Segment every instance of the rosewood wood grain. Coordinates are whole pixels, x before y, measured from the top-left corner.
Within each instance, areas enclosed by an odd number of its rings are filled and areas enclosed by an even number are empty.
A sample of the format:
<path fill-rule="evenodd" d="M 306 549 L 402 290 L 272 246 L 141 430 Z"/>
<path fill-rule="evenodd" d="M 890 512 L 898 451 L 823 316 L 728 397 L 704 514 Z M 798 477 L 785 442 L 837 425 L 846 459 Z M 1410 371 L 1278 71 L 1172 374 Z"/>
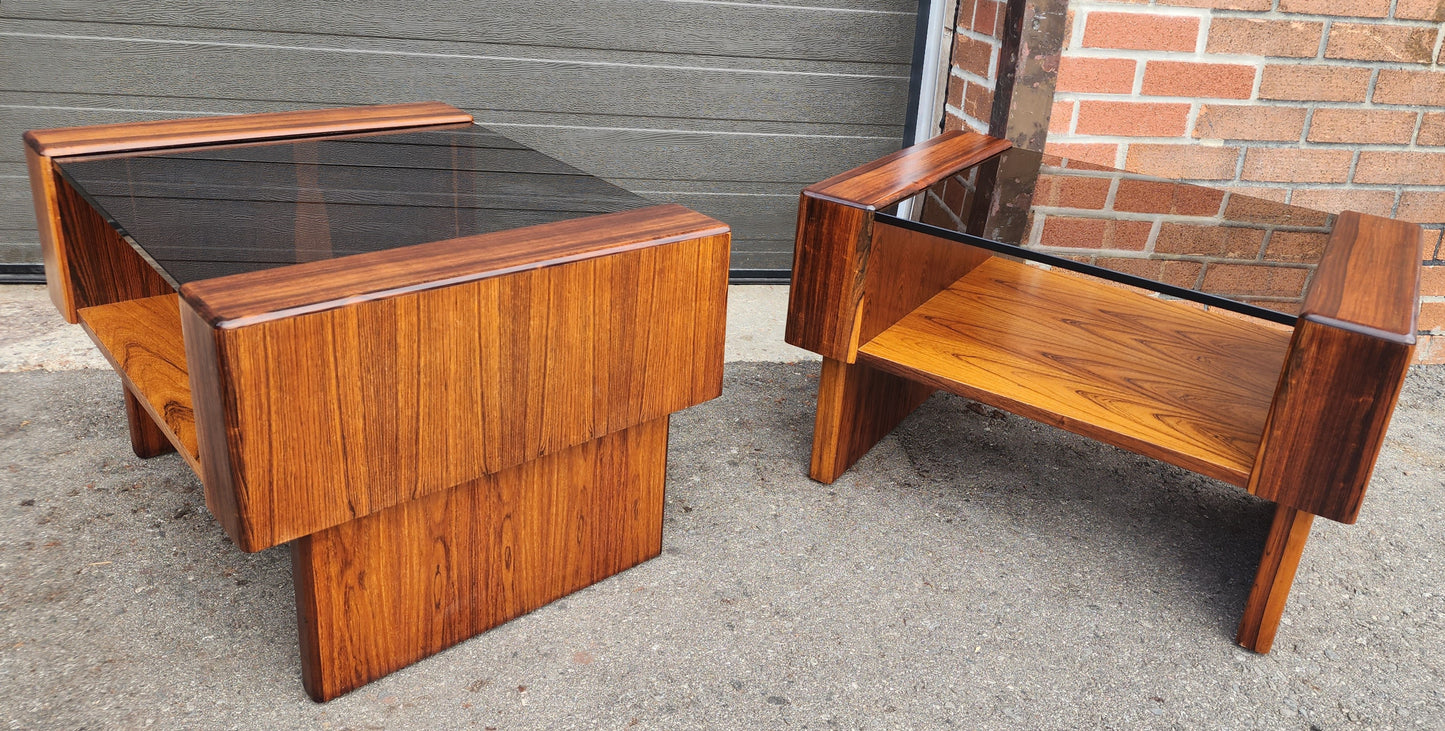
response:
<path fill-rule="evenodd" d="M 1355 523 L 1391 416 L 1413 355 L 1422 253 L 1417 225 L 1348 212 L 1340 215 L 1305 300 L 1263 434 L 1255 470 L 1247 487 L 1253 494 L 1343 523 Z"/>
<path fill-rule="evenodd" d="M 177 296 L 171 294 L 119 302 L 80 310 L 81 324 L 121 377 L 128 393 L 133 395 L 149 420 L 182 455 L 197 473 L 201 474 L 186 355 L 182 342 Z M 136 418 L 131 418 L 133 447 L 138 441 L 144 446 L 135 448 L 138 456 L 154 442 L 153 435 L 143 432 L 137 437 Z"/>
<path fill-rule="evenodd" d="M 59 239 L 67 251 L 56 259 L 66 262 L 67 274 L 56 282 L 48 282 L 49 286 L 65 286 L 69 291 L 58 296 L 52 291 L 52 300 L 65 299 L 76 309 L 76 314 L 69 316 L 72 322 L 80 309 L 141 298 L 170 294 L 175 291 L 138 252 L 78 193 L 58 174 L 53 180 L 60 216 Z"/>
<path fill-rule="evenodd" d="M 1248 597 L 1236 639 L 1237 643 L 1258 653 L 1268 653 L 1272 646 L 1302 553 L 1307 541 L 1314 515 L 1283 505 L 1276 505 L 1274 517 L 1266 540 L 1256 578 Z"/>
<path fill-rule="evenodd" d="M 660 553 L 668 418 L 662 417 L 302 538 L 291 545 L 305 688 L 315 700 L 326 701 L 472 636 L 653 557 Z"/>
<path fill-rule="evenodd" d="M 148 411 L 142 401 L 133 394 L 129 386 L 122 383 L 122 389 L 131 445 L 136 456 L 145 459 L 176 451 L 176 447 Z"/>
<path fill-rule="evenodd" d="M 934 392 L 931 386 L 908 380 L 861 363 L 848 364 L 826 357 L 822 362 L 809 475 L 813 480 L 831 484 Z"/>
<path fill-rule="evenodd" d="M 1247 482 L 1288 338 L 1286 333 L 1240 318 L 1222 318 L 1181 303 L 1161 300 L 1094 280 L 993 257 L 861 348 L 859 362 L 1241 486 Z"/>
<path fill-rule="evenodd" d="M 384 298 L 637 250 L 679 241 L 729 236 L 727 225 L 674 204 L 669 204 L 362 254 L 187 283 L 181 287 L 183 296 L 207 322 L 217 327 L 232 328 Z"/>
<path fill-rule="evenodd" d="M 708 400 L 720 393 L 728 253 L 727 233 L 644 247 L 480 280 L 456 271 L 458 283 L 280 319 L 214 328 L 187 305 L 183 320 L 210 506 L 242 550 L 255 551 L 321 530 Z"/>
<path fill-rule="evenodd" d="M 404 104 L 176 119 L 64 128 L 33 130 L 23 135 L 27 146 L 41 155 L 53 158 L 76 155 L 153 150 L 197 145 L 269 140 L 473 122 L 470 114 L 440 102 L 421 102 Z"/>
<path fill-rule="evenodd" d="M 1010 147 L 1008 142 L 969 132 L 950 132 L 806 188 L 802 193 L 785 338 L 789 343 L 850 364 L 856 359 L 860 309 L 872 242 L 872 212 L 903 200 L 955 172 L 999 154 Z"/>
<path fill-rule="evenodd" d="M 77 323 L 77 308 L 73 301 L 66 248 L 62 245 L 61 220 L 57 189 L 57 176 L 51 159 L 40 155 L 27 146 L 26 155 L 28 173 L 41 248 L 48 293 L 54 305 L 68 323 Z"/>
<path fill-rule="evenodd" d="M 858 330 L 858 342 L 866 343 L 897 322 L 970 271 L 990 258 L 990 253 L 974 247 L 965 246 L 934 236 L 890 225 L 876 225 L 873 230 L 868 266 L 862 291 L 862 313 Z"/>

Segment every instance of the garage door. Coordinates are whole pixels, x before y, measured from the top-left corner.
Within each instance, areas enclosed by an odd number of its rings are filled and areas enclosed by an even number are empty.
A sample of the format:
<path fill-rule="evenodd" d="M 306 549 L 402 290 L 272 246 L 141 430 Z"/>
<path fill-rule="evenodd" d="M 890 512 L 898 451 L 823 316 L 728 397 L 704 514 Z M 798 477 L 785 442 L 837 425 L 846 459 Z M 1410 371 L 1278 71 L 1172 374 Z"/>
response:
<path fill-rule="evenodd" d="M 0 10 L 0 249 L 0 262 L 39 262 L 39 252 L 19 136 L 24 129 L 202 115 L 425 100 L 445 101 L 473 113 L 478 122 L 651 199 L 680 203 L 730 223 L 735 231 L 733 269 L 772 270 L 788 268 L 799 188 L 897 148 L 903 136 L 917 0 L 592 0 L 559 4 L 479 0 L 281 0 L 158 2 L 147 0 L 5 0 Z"/>

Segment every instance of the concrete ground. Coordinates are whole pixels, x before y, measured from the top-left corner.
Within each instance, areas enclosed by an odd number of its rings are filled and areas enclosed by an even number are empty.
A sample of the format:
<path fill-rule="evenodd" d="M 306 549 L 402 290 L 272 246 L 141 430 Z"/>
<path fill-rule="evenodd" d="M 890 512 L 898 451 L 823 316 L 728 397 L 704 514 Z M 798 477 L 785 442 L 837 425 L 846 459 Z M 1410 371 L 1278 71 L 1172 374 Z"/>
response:
<path fill-rule="evenodd" d="M 818 367 L 780 341 L 785 291 L 770 287 L 733 288 L 724 396 L 673 416 L 662 556 L 322 706 L 301 691 L 288 555 L 284 547 L 246 555 L 232 546 L 204 509 L 199 483 L 176 455 L 141 461 L 130 454 L 117 380 L 75 327 L 61 325 L 39 288 L 3 287 L 0 298 L 0 716 L 13 728 L 1082 728 L 1445 728 L 1445 410 L 1445 367 L 1418 367 L 1411 373 L 1358 525 L 1316 521 L 1274 651 L 1260 657 L 1231 642 L 1268 524 L 1268 506 L 1232 487 L 948 395 L 935 396 L 834 485 L 819 485 L 805 476 Z"/>

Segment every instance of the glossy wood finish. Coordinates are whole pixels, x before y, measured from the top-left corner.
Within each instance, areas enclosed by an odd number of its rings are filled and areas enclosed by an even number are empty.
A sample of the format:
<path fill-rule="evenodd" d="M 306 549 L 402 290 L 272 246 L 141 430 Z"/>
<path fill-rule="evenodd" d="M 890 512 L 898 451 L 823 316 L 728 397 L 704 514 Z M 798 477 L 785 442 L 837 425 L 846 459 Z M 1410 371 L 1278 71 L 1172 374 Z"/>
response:
<path fill-rule="evenodd" d="M 77 317 L 69 276 L 69 264 L 65 248 L 61 244 L 61 218 L 57 189 L 57 178 L 51 158 L 42 156 L 27 146 L 25 152 L 33 205 L 41 247 L 43 265 L 46 276 L 48 293 L 53 303 L 67 322 L 76 323 Z"/>
<path fill-rule="evenodd" d="M 653 557 L 660 553 L 668 419 L 662 417 L 296 540 L 291 547 L 305 687 L 314 700 L 326 701 L 472 636 Z"/>
<path fill-rule="evenodd" d="M 80 310 L 81 324 L 121 377 L 128 395 L 127 401 L 132 443 L 138 456 L 146 457 L 143 451 L 163 453 L 150 429 L 156 429 L 200 474 L 196 430 L 185 350 L 181 340 L 181 328 L 176 294 L 171 294 L 126 301 Z M 130 394 L 143 411 L 144 420 L 132 411 Z"/>
<path fill-rule="evenodd" d="M 879 224 L 873 228 L 869 263 L 864 282 L 858 336 L 860 343 L 868 342 L 991 257 L 987 252 L 895 226 Z M 908 282 L 909 286 L 897 286 L 901 282 Z"/>
<path fill-rule="evenodd" d="M 602 257 L 483 279 L 462 269 L 454 273 L 460 284 L 359 301 L 343 307 L 240 325 L 225 320 L 213 329 L 187 302 L 183 326 L 188 347 L 212 349 L 192 359 L 191 384 L 196 395 L 199 438 L 206 453 L 203 476 L 208 488 L 235 496 L 210 507 L 243 551 L 260 550 L 708 400 L 720 394 L 728 240 L 723 234 L 629 250 Z"/>
<path fill-rule="evenodd" d="M 179 147 L 374 131 L 472 122 L 472 116 L 449 105 L 437 102 L 415 103 L 254 114 L 232 115 L 35 130 L 27 131 L 23 138 L 28 146 L 41 155 L 53 158 L 78 155 L 143 151 Z"/>
<path fill-rule="evenodd" d="M 127 417 L 129 435 L 133 451 L 136 456 L 145 459 L 176 451 L 176 447 L 139 399 L 128 386 L 122 385 L 123 398 Z"/>
<path fill-rule="evenodd" d="M 173 289 L 127 241 L 58 174 L 52 177 L 60 223 L 56 235 L 65 252 L 55 255 L 57 263 L 64 262 L 65 272 L 56 280 L 47 280 L 53 301 L 65 301 L 76 310 L 66 316 L 75 323 L 79 309 L 174 293 Z M 56 288 L 63 288 L 64 292 L 57 294 Z"/>
<path fill-rule="evenodd" d="M 1258 653 L 1268 653 L 1272 646 L 1313 520 L 1314 515 L 1283 505 L 1276 505 L 1273 520 L 1266 540 L 1256 578 L 1248 598 L 1236 638 L 1237 643 Z"/>
<path fill-rule="evenodd" d="M 1239 318 L 1221 318 L 1182 303 L 1161 300 L 1094 280 L 993 257 L 860 349 L 860 362 L 1241 486 L 1248 480 L 1277 375 L 1288 343 L 1288 333 Z"/>
<path fill-rule="evenodd" d="M 1355 523 L 1392 413 L 1412 358 L 1418 308 L 1421 252 L 1419 228 L 1413 224 L 1348 212 L 1341 214 L 1304 304 L 1261 443 L 1257 468 L 1248 489 L 1259 496 L 1344 523 Z"/>
<path fill-rule="evenodd" d="M 978 163 L 1008 149 L 1010 143 L 969 132 L 950 132 L 803 189 L 799 205 L 799 221 L 785 339 L 790 343 L 840 361 L 853 363 L 859 343 L 857 327 L 872 241 L 872 212 L 903 200 L 959 170 Z"/>
<path fill-rule="evenodd" d="M 905 379 L 863 363 L 849 364 L 825 357 L 820 371 L 818 404 L 809 474 L 812 479 L 825 483 L 832 483 L 933 393 L 933 387 Z"/>

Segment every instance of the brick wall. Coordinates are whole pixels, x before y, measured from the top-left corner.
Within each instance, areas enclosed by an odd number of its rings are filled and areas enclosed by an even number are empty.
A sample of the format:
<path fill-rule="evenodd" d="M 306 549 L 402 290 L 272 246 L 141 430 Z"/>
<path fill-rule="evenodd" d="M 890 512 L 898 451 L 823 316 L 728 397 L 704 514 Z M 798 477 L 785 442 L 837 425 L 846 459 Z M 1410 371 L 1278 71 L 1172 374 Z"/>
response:
<path fill-rule="evenodd" d="M 1253 196 L 1333 212 L 1348 209 L 1414 221 L 1426 226 L 1420 359 L 1445 363 L 1445 251 L 1440 243 L 1445 214 L 1445 1 L 1421 0 L 1074 0 L 1060 61 L 1046 151 L 1149 174 L 1180 178 Z M 977 61 L 959 51 L 966 45 L 974 55 L 1000 32 L 977 31 L 977 9 L 970 24 L 961 15 L 971 6 L 996 2 L 962 0 L 952 86 L 987 85 L 991 77 L 976 73 Z M 987 129 L 988 112 L 969 107 L 966 88 L 960 88 L 949 125 Z"/>
<path fill-rule="evenodd" d="M 994 98 L 994 90 L 997 79 L 1005 6 L 1004 0 L 959 0 L 956 16 L 953 20 L 954 42 L 945 111 L 945 129 L 959 129 L 965 127 L 979 131 L 987 131 Z"/>

